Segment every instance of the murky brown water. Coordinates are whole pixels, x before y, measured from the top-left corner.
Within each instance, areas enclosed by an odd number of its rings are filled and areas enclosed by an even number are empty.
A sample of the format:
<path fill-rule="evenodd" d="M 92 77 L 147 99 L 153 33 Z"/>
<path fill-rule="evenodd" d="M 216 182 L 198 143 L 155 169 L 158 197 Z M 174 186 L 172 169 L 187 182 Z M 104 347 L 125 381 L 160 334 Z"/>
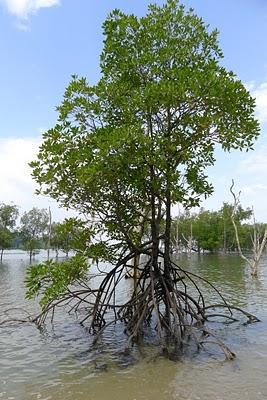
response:
<path fill-rule="evenodd" d="M 175 362 L 160 358 L 154 359 L 154 349 L 147 347 L 134 351 L 130 357 L 123 354 L 123 337 L 119 326 L 110 330 L 98 348 L 90 348 L 91 339 L 82 327 L 76 322 L 74 317 L 67 317 L 62 309 L 53 328 L 48 326 L 47 331 L 41 332 L 31 325 L 0 327 L 0 399 L 29 400 L 33 399 L 52 400 L 164 400 L 253 400 L 267 399 L 267 257 L 263 260 L 259 282 L 253 282 L 244 264 L 235 256 L 216 256 L 208 255 L 199 257 L 195 256 L 190 260 L 185 257 L 180 257 L 180 263 L 210 279 L 237 305 L 244 307 L 261 318 L 261 323 L 245 326 L 241 324 L 233 324 L 227 327 L 223 326 L 219 327 L 219 334 L 237 354 L 237 358 L 232 362 L 225 362 L 211 352 L 209 356 L 203 353 L 196 357 Z M 4 262 L 0 267 L 0 315 L 8 308 L 20 306 L 26 308 L 31 312 L 35 312 L 39 309 L 35 302 L 29 302 L 24 299 L 24 280 L 27 258 L 22 255 L 6 256 Z M 132 283 L 125 281 L 126 286 Z"/>

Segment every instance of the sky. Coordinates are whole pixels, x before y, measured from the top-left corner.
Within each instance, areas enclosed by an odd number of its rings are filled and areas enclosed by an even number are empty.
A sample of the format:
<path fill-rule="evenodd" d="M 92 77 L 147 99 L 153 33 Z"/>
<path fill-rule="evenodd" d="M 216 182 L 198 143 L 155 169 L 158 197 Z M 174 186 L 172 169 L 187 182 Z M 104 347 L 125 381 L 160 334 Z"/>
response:
<path fill-rule="evenodd" d="M 99 57 L 102 47 L 102 24 L 109 12 L 115 8 L 141 16 L 146 12 L 148 4 L 152 1 L 144 0 L 99 0 L 95 2 L 88 0 L 0 0 L 0 164 L 0 202 L 19 204 L 21 212 L 27 211 L 34 206 L 41 208 L 51 206 L 55 220 L 66 217 L 65 211 L 60 209 L 48 198 L 34 195 L 36 185 L 31 178 L 28 162 L 34 159 L 42 139 L 42 133 L 54 125 L 57 117 L 56 106 L 60 104 L 63 94 L 72 74 L 85 75 L 92 84 L 99 78 Z M 214 188 L 214 194 L 201 204 L 208 209 L 218 209 L 224 201 L 232 201 L 228 190 L 233 178 L 237 191 L 241 190 L 241 201 L 243 206 L 254 208 L 256 219 L 267 223 L 267 42 L 267 0 L 184 0 L 185 7 L 193 7 L 195 11 L 212 28 L 218 28 L 220 32 L 219 41 L 224 54 L 223 64 L 229 69 L 233 70 L 250 90 L 257 103 L 257 116 L 261 123 L 261 135 L 254 147 L 254 151 L 246 153 L 216 151 L 216 164 L 207 171 Z M 163 1 L 157 0 L 156 4 L 163 4 Z"/>

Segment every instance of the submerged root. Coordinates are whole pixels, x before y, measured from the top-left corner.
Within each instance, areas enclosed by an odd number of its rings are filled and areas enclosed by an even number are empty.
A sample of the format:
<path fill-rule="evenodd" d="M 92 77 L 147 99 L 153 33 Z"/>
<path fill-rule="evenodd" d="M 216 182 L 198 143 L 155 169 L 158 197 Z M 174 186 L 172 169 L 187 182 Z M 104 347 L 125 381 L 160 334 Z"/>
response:
<path fill-rule="evenodd" d="M 164 354 L 169 354 L 175 349 L 181 352 L 187 343 L 194 342 L 198 349 L 215 344 L 222 352 L 229 361 L 236 356 L 211 329 L 207 327 L 207 322 L 214 321 L 234 322 L 238 321 L 236 314 L 242 314 L 246 319 L 246 323 L 251 323 L 259 321 L 257 317 L 239 308 L 228 303 L 224 297 L 213 284 L 204 278 L 183 269 L 171 260 L 168 266 L 168 279 L 161 263 L 154 269 L 151 259 L 138 268 L 139 276 L 127 301 L 119 303 L 118 289 L 129 267 L 127 257 L 107 272 L 104 276 L 100 285 L 97 289 L 92 290 L 88 284 L 80 284 L 78 290 L 70 289 L 57 300 L 47 305 L 40 314 L 33 318 L 28 317 L 23 322 L 32 322 L 41 327 L 48 318 L 53 321 L 56 308 L 68 305 L 70 312 L 75 312 L 84 317 L 78 319 L 82 325 L 88 326 L 89 332 L 95 335 L 94 344 L 99 339 L 105 330 L 111 325 L 120 322 L 124 324 L 129 346 L 143 338 L 148 328 L 155 329 L 157 339 Z M 205 286 L 216 295 L 218 300 L 215 304 L 206 304 Z"/>
<path fill-rule="evenodd" d="M 34 322 L 32 317 L 28 311 L 22 308 L 18 307 L 14 307 L 6 310 L 5 309 L 3 313 L 0 317 L 0 326 L 14 325 L 19 324 L 30 323 Z M 19 316 L 14 317 L 14 314 L 19 315 Z"/>
<path fill-rule="evenodd" d="M 86 304 L 86 315 L 81 322 L 83 324 L 89 321 L 89 331 L 95 335 L 94 343 L 110 325 L 119 321 L 123 322 L 125 326 L 125 331 L 129 337 L 128 342 L 129 346 L 144 336 L 145 331 L 148 326 L 153 327 L 156 331 L 161 348 L 165 351 L 171 347 L 182 348 L 185 342 L 190 339 L 195 341 L 198 348 L 208 344 L 216 344 L 222 351 L 227 359 L 233 359 L 235 355 L 212 331 L 207 329 L 205 325 L 211 319 L 217 319 L 234 322 L 238 319 L 232 315 L 235 311 L 244 315 L 248 323 L 259 321 L 256 317 L 245 311 L 228 303 L 223 296 L 212 283 L 203 278 L 185 270 L 171 261 L 169 267 L 169 280 L 165 278 L 163 269 L 160 265 L 155 271 L 150 260 L 140 268 L 139 277 L 131 296 L 124 304 L 118 304 L 116 293 L 122 279 L 128 267 L 127 263 L 118 263 L 112 270 L 107 273 L 95 294 L 93 299 L 89 289 L 84 293 L 70 292 L 57 303 L 52 304 L 35 320 L 38 324 L 43 323 L 50 311 L 54 312 L 55 307 L 70 301 L 76 301 L 72 309 L 78 310 L 81 304 Z M 203 291 L 203 285 L 207 286 L 217 295 L 219 303 L 206 305 L 206 297 Z M 216 312 L 210 313 L 213 308 Z"/>

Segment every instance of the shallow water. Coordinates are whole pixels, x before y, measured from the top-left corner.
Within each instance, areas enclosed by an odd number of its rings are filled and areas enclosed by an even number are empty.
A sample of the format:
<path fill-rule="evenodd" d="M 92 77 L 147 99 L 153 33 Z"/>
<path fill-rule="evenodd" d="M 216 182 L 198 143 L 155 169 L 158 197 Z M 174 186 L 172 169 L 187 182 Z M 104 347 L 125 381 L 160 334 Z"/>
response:
<path fill-rule="evenodd" d="M 68 316 L 61 309 L 53 327 L 48 326 L 46 331 L 40 332 L 32 325 L 0 326 L 0 399 L 28 400 L 32 399 L 53 400 L 69 399 L 82 400 L 175 400 L 227 400 L 258 400 L 267 398 L 267 256 L 262 263 L 259 281 L 253 281 L 245 264 L 236 256 L 194 255 L 190 259 L 181 255 L 177 261 L 192 271 L 208 278 L 219 287 L 233 304 L 243 307 L 260 317 L 263 322 L 246 326 L 239 323 L 217 327 L 218 333 L 237 354 L 237 358 L 231 362 L 227 362 L 213 349 L 196 357 L 183 359 L 175 362 L 161 358 L 154 358 L 155 352 L 153 347 L 144 347 L 128 355 L 123 352 L 125 339 L 122 335 L 120 327 L 110 328 L 103 342 L 97 347 L 91 348 L 91 338 L 77 322 L 74 317 Z M 0 308 L 1 320 L 5 310 L 18 306 L 26 309 L 33 313 L 38 312 L 38 305 L 36 301 L 29 302 L 24 299 L 24 284 L 25 270 L 28 263 L 27 256 L 20 254 L 6 255 L 0 270 Z M 125 283 L 124 291 L 130 290 L 131 283 L 128 279 Z M 10 314 L 17 316 L 19 311 L 14 309 Z"/>

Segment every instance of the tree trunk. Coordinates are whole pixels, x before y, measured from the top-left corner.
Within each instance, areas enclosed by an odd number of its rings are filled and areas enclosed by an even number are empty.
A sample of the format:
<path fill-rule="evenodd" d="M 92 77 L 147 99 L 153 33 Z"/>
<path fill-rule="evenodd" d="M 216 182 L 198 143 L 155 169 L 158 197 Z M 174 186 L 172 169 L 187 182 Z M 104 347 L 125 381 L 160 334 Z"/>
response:
<path fill-rule="evenodd" d="M 190 258 L 192 254 L 193 240 L 192 226 L 192 222 L 190 222 L 190 230 L 189 245 L 189 256 Z"/>
<path fill-rule="evenodd" d="M 171 314 L 170 309 L 170 305 L 168 297 L 169 293 L 167 292 L 172 292 L 172 288 L 170 270 L 170 247 L 171 225 L 171 192 L 168 186 L 166 193 L 166 219 L 165 223 L 164 242 L 164 280 L 165 286 L 164 284 L 165 290 L 165 316 L 167 324 L 170 325 Z"/>
<path fill-rule="evenodd" d="M 224 238 L 223 247 L 223 251 L 226 255 L 226 223 L 224 218 L 224 232 L 223 234 Z"/>
<path fill-rule="evenodd" d="M 179 215 L 177 218 L 176 233 L 176 249 L 179 254 L 180 247 L 179 249 Z"/>
<path fill-rule="evenodd" d="M 49 261 L 50 257 L 50 253 L 51 239 L 51 234 L 52 218 L 51 212 L 50 205 L 48 209 L 49 211 L 49 223 L 48 234 L 47 251 L 47 258 Z"/>
<path fill-rule="evenodd" d="M 165 281 L 168 288 L 170 281 L 170 274 L 169 270 L 170 264 L 170 252 L 171 232 L 171 194 L 169 189 L 167 189 L 166 198 L 166 220 L 165 224 L 164 241 L 165 241 L 164 246 L 164 275 Z"/>
<path fill-rule="evenodd" d="M 134 292 L 136 293 L 137 288 L 138 272 L 137 268 L 138 268 L 140 260 L 140 254 L 135 254 L 134 259 L 134 271 L 133 275 L 134 283 Z"/>
<path fill-rule="evenodd" d="M 151 190 L 151 196 L 150 200 L 151 208 L 151 228 L 152 250 L 152 265 L 155 272 L 157 273 L 158 269 L 158 265 L 159 243 L 159 229 L 158 222 L 156 216 L 156 201 L 155 194 L 153 190 L 154 172 L 153 166 L 150 167 Z"/>

